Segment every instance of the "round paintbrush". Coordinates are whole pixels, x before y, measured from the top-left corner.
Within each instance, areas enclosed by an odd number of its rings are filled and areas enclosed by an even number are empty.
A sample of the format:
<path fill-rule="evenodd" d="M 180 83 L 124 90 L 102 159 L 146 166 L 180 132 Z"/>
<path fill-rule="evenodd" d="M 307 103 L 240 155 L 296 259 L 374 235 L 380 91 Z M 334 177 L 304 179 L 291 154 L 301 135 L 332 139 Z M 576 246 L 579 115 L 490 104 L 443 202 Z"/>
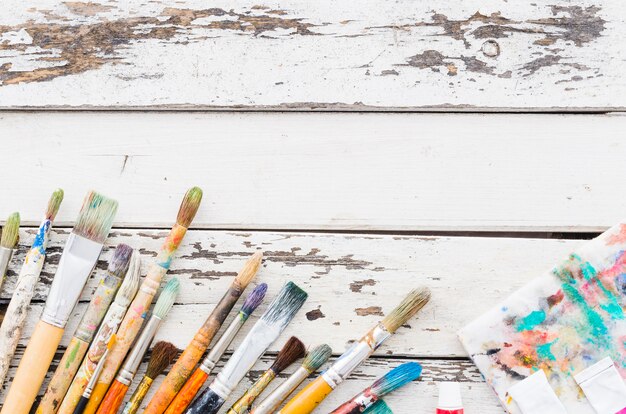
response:
<path fill-rule="evenodd" d="M 331 414 L 360 414 L 384 396 L 417 378 L 421 375 L 422 369 L 421 364 L 410 362 L 401 365 L 395 368 L 382 377 L 377 380 L 370 386 L 354 397 L 331 412 Z"/>
<path fill-rule="evenodd" d="M 13 252 L 16 247 L 19 240 L 20 215 L 16 211 L 9 216 L 2 230 L 2 233 L 0 239 L 0 287 L 1 287 Z"/>
<path fill-rule="evenodd" d="M 279 352 L 272 366 L 265 372 L 259 378 L 229 410 L 226 414 L 242 414 L 248 412 L 253 402 L 282 371 L 298 359 L 305 355 L 306 349 L 303 343 L 297 337 L 291 337 Z"/>
<path fill-rule="evenodd" d="M 380 399 L 375 403 L 363 412 L 363 414 L 393 414 L 393 412 L 385 402 L 384 400 Z"/>
<path fill-rule="evenodd" d="M 152 354 L 147 367 L 146 373 L 137 387 L 130 399 L 124 407 L 123 414 L 135 414 L 138 410 L 146 394 L 149 390 L 154 380 L 171 364 L 178 354 L 179 350 L 176 346 L 169 342 L 163 341 L 159 341 L 154 346 L 152 350 Z"/>
<path fill-rule="evenodd" d="M 329 359 L 332 354 L 332 349 L 326 344 L 318 346 L 309 352 L 305 358 L 302 364 L 291 376 L 272 391 L 262 402 L 252 409 L 251 414 L 273 414 L 284 400 L 312 373 L 318 370 Z"/>

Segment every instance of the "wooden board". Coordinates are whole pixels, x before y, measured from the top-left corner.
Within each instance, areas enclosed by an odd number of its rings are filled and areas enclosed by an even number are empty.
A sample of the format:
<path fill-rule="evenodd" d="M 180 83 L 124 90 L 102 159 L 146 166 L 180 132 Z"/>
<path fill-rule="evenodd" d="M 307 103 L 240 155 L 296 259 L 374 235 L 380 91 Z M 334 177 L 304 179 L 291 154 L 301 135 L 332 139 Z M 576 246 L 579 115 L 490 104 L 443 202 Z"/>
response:
<path fill-rule="evenodd" d="M 4 0 L 0 16 L 0 108 L 167 108 L 317 110 L 624 110 L 626 91 L 622 62 L 626 59 L 625 32 L 626 10 L 620 2 L 605 0 L 544 0 L 529 2 L 458 0 L 443 3 L 421 0 L 339 2 L 328 0 L 306 3 L 294 0 L 242 0 L 235 3 L 222 0 L 207 3 L 200 0 L 159 0 L 128 3 L 105 0 L 82 2 Z"/>
<path fill-rule="evenodd" d="M 626 176 L 625 115 L 539 115 L 423 114 L 107 113 L 17 113 L 0 113 L 1 135 L 14 138 L 3 142 L 3 184 L 4 200 L 0 205 L 0 219 L 19 209 L 25 223 L 37 224 L 50 192 L 57 186 L 65 188 L 67 196 L 58 218 L 66 226 L 76 218 L 84 194 L 93 188 L 121 201 L 116 224 L 131 227 L 170 227 L 184 191 L 193 184 L 203 187 L 206 196 L 194 224 L 194 228 L 221 229 L 272 229 L 412 231 L 600 231 L 619 221 L 626 212 L 626 198 L 616 188 L 615 178 Z"/>

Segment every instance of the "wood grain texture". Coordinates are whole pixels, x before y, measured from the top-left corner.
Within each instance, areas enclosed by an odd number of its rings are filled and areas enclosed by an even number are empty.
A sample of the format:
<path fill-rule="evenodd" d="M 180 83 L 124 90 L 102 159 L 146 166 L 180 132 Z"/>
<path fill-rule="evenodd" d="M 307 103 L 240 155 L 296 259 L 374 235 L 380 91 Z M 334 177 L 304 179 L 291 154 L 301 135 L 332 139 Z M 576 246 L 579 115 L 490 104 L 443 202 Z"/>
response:
<path fill-rule="evenodd" d="M 76 218 L 84 194 L 93 188 L 121 202 L 115 225 L 139 227 L 171 227 L 181 199 L 188 187 L 199 184 L 206 195 L 193 224 L 194 228 L 225 229 L 270 229 L 418 231 L 602 231 L 620 220 L 626 210 L 626 197 L 615 186 L 615 177 L 626 176 L 626 144 L 623 139 L 626 117 L 622 115 L 342 114 L 296 113 L 74 113 L 9 113 L 0 113 L 0 132 L 9 139 L 4 141 L 2 150 L 11 155 L 3 159 L 3 191 L 7 195 L 0 204 L 0 220 L 19 209 L 24 223 L 38 225 L 51 190 L 64 187 L 66 196 L 57 218 L 56 225 L 68 225 Z"/>
<path fill-rule="evenodd" d="M 126 3 L 107 0 L 88 1 L 35 1 L 5 0 L 0 15 L 0 107 L 8 108 L 24 107 L 55 108 L 182 108 L 366 110 L 624 110 L 626 87 L 622 69 L 626 54 L 626 47 L 623 43 L 626 11 L 619 2 L 607 0 L 542 0 L 534 2 L 459 0 L 438 4 L 424 0 L 338 2 L 327 0 L 315 2 L 242 0 L 235 3 L 221 0 L 208 4 L 200 0 L 161 0 Z"/>

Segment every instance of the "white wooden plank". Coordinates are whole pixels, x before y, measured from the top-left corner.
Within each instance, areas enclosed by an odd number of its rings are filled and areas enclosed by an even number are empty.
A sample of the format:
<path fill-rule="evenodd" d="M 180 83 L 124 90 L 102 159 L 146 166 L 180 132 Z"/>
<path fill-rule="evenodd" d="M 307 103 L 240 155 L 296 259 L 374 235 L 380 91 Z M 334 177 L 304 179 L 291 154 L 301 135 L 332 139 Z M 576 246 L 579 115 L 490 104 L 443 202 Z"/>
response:
<path fill-rule="evenodd" d="M 427 285 L 432 291 L 432 300 L 420 314 L 377 351 L 377 355 L 389 355 L 419 357 L 468 357 L 456 336 L 456 331 L 512 292 L 550 268 L 583 241 L 531 239 L 349 235 L 258 232 L 242 233 L 204 231 L 191 231 L 185 239 L 170 272 L 182 280 L 181 294 L 158 336 L 184 348 L 229 285 L 244 261 L 258 248 L 264 252 L 264 264 L 255 282 L 269 283 L 268 299 L 274 296 L 285 281 L 292 280 L 309 292 L 309 299 L 283 335 L 296 335 L 309 345 L 325 340 L 337 352 L 342 352 L 352 340 L 359 338 L 396 305 L 412 286 Z M 160 231 L 123 229 L 115 232 L 109 240 L 110 244 L 126 243 L 140 250 L 147 265 L 161 244 Z M 43 271 L 53 276 L 66 232 L 55 232 L 52 242 L 53 252 Z M 5 282 L 2 297 L 8 300 L 14 287 L 16 265 L 22 256 L 21 252 L 14 260 Z M 29 317 L 22 344 L 28 341 L 42 307 L 41 302 L 34 305 Z M 85 302 L 75 310 L 62 344 L 67 345 L 85 307 Z M 40 301 L 47 296 L 49 277 L 38 287 L 36 299 Z M 97 281 L 93 278 L 81 300 L 88 301 Z M 269 301 L 265 301 L 253 318 L 258 318 Z M 22 243 L 27 243 L 32 236 L 23 234 Z M 110 257 L 112 249 L 107 249 L 102 259 Z M 277 351 L 281 344 L 274 344 L 270 350 Z M 249 323 L 241 332 L 246 333 L 253 323 Z"/>
<path fill-rule="evenodd" d="M 116 223 L 122 226 L 171 226 L 184 191 L 192 185 L 201 185 L 206 196 L 194 223 L 195 228 L 234 229 L 326 229 L 359 230 L 600 231 L 619 221 L 626 211 L 626 196 L 616 188 L 615 179 L 626 175 L 626 144 L 623 139 L 626 117 L 619 115 L 521 115 L 439 114 L 153 113 L 16 113 L 0 113 L 0 130 L 3 138 L 3 195 L 0 199 L 0 219 L 18 209 L 26 223 L 37 224 L 50 192 L 59 185 L 67 191 L 59 217 L 61 224 L 69 225 L 76 216 L 85 193 L 93 188 L 121 201 Z"/>
<path fill-rule="evenodd" d="M 92 108 L 110 107 L 177 108 L 339 109 L 460 110 L 548 110 L 625 109 L 626 84 L 622 70 L 626 55 L 625 37 L 626 9 L 618 2 L 607 0 L 542 0 L 530 2 L 509 2 L 505 0 L 458 0 L 438 4 L 424 0 L 369 0 L 358 2 L 275 0 L 212 1 L 210 5 L 201 0 L 145 0 L 131 3 L 106 0 L 75 2 L 5 0 L 0 15 L 0 107 Z"/>

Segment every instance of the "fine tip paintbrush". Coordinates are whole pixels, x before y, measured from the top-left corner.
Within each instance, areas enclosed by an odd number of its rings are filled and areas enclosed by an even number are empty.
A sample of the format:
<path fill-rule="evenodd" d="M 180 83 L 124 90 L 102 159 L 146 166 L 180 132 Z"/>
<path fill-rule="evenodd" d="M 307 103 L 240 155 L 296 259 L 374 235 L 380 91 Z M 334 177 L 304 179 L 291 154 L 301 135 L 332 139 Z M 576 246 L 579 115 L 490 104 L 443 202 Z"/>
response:
<path fill-rule="evenodd" d="M 4 227 L 3 227 L 0 239 L 0 287 L 2 286 L 6 272 L 14 250 L 18 244 L 19 236 L 20 216 L 18 212 L 14 212 L 8 217 Z"/>
<path fill-rule="evenodd" d="M 318 370 L 322 365 L 326 363 L 332 354 L 332 350 L 330 346 L 326 344 L 322 344 L 309 351 L 300 367 L 288 378 L 277 387 L 259 404 L 252 409 L 251 414 L 273 414 L 287 397 L 292 394 L 295 389 L 312 373 Z"/>
<path fill-rule="evenodd" d="M 363 414 L 393 414 L 393 412 L 385 402 L 384 400 L 380 399 L 379 400 L 363 412 Z"/>
<path fill-rule="evenodd" d="M 176 278 L 172 278 L 164 287 L 156 303 L 152 314 L 142 331 L 136 342 L 126 358 L 123 365 L 105 396 L 97 411 L 97 414 L 114 414 L 118 411 L 147 350 L 163 320 L 172 307 L 180 289 L 180 281 Z"/>
<path fill-rule="evenodd" d="M 262 253 L 257 250 L 247 261 L 242 269 L 235 278 L 226 292 L 203 324 L 198 330 L 189 344 L 175 363 L 146 408 L 145 414 L 163 414 L 187 381 L 217 332 L 243 292 L 256 274 L 262 262 Z"/>
<path fill-rule="evenodd" d="M 422 371 L 422 366 L 414 362 L 410 362 L 401 365 L 393 369 L 377 380 L 370 386 L 354 397 L 331 412 L 331 414 L 360 414 L 370 407 L 384 396 L 407 384 L 420 376 Z"/>
<path fill-rule="evenodd" d="M 206 381 L 214 368 L 233 340 L 253 312 L 262 302 L 266 294 L 267 288 L 267 284 L 261 283 L 248 294 L 239 312 L 217 342 L 216 342 L 200 365 L 189 378 L 167 408 L 165 414 L 182 414 L 202 386 Z"/>
<path fill-rule="evenodd" d="M 154 346 L 152 350 L 152 354 L 149 361 L 146 373 L 132 395 L 130 399 L 125 406 L 121 414 L 135 414 L 138 410 L 145 396 L 149 390 L 153 382 L 172 362 L 178 354 L 179 350 L 176 346 L 169 342 L 163 341 L 159 341 Z"/>
<path fill-rule="evenodd" d="M 167 272 L 176 253 L 190 225 L 198 210 L 202 197 L 202 190 L 196 186 L 187 191 L 182 201 L 177 215 L 176 224 L 172 227 L 159 252 L 142 283 L 138 293 L 131 304 L 117 332 L 117 342 L 111 351 L 99 380 L 95 387 L 88 405 L 85 411 L 86 414 L 93 414 L 101 402 L 125 357 L 141 328 L 144 319 L 163 278 Z"/>
<path fill-rule="evenodd" d="M 222 370 L 207 389 L 201 393 L 195 401 L 191 404 L 186 412 L 188 414 L 216 414 L 246 374 L 265 351 L 280 335 L 307 299 L 308 294 L 292 282 L 288 282 L 274 299 L 265 312 L 252 328 L 235 351 Z"/>
<path fill-rule="evenodd" d="M 63 200 L 63 190 L 57 189 L 53 193 L 49 200 L 45 215 L 38 229 L 30 250 L 27 252 L 18 277 L 15 288 L 0 328 L 0 387 L 3 383 L 22 333 L 28 311 L 28 307 L 34 294 L 36 285 L 45 261 L 47 247 L 52 224 Z"/>
<path fill-rule="evenodd" d="M 98 327 L 104 318 L 108 309 L 128 270 L 133 249 L 125 244 L 119 244 L 115 249 L 114 253 L 98 285 L 86 310 L 49 383 L 45 393 L 37 409 L 36 414 L 55 414 L 59 408 L 80 366 Z"/>
<path fill-rule="evenodd" d="M 302 358 L 305 355 L 306 349 L 305 345 L 296 337 L 290 337 L 278 354 L 272 366 L 261 375 L 242 396 L 232 406 L 226 414 L 243 414 L 249 412 L 250 408 L 255 400 L 280 373 L 298 359 Z"/>
<path fill-rule="evenodd" d="M 95 192 L 90 192 L 85 199 L 75 226 L 68 238 L 49 292 L 43 313 L 32 335 L 1 410 L 3 414 L 27 414 L 34 401 L 58 346 L 71 313 L 97 260 L 112 225 L 118 205 L 116 201 Z"/>
<path fill-rule="evenodd" d="M 73 409 L 73 414 L 83 414 L 89 400 L 91 393 L 96 382 L 101 372 L 105 361 L 109 351 L 112 346 L 115 342 L 115 335 L 113 334 L 110 339 L 105 350 L 95 368 L 90 379 L 85 388 L 74 410 Z"/>
<path fill-rule="evenodd" d="M 393 311 L 343 354 L 334 364 L 315 380 L 309 384 L 287 403 L 278 413 L 283 414 L 306 414 L 311 412 L 368 357 L 387 339 L 393 334 L 409 319 L 417 313 L 430 299 L 430 290 L 423 287 L 411 291 Z"/>
<path fill-rule="evenodd" d="M 118 290 L 113 302 L 110 306 L 90 346 L 86 356 L 83 360 L 58 410 L 58 414 L 72 414 L 82 395 L 86 387 L 93 377 L 93 374 L 100 362 L 105 351 L 110 343 L 110 339 L 114 336 L 125 313 L 128 307 L 135 296 L 139 287 L 141 264 L 141 260 L 138 253 L 134 251 L 130 259 L 130 263 L 126 275 L 122 284 Z M 93 381 L 92 389 L 96 382 L 97 379 Z"/>

